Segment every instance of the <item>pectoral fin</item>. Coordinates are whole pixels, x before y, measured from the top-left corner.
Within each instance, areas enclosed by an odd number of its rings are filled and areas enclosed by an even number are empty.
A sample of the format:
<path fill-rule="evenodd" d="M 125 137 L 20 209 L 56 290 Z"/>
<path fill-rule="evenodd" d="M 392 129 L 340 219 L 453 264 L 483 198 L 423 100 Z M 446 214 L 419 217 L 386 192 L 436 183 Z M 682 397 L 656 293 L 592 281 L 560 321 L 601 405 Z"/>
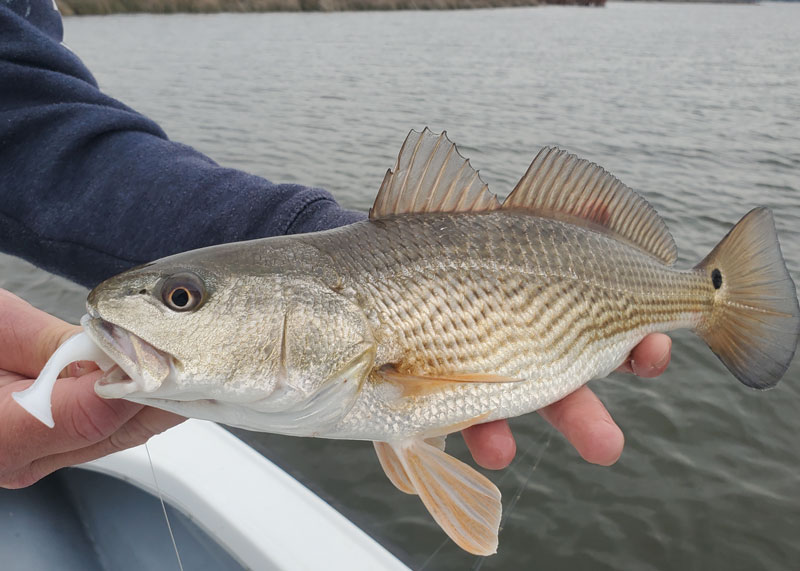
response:
<path fill-rule="evenodd" d="M 419 496 L 435 520 L 453 541 L 468 552 L 478 555 L 490 555 L 496 553 L 501 512 L 500 492 L 487 478 L 462 462 L 420 439 L 416 439 L 396 444 L 376 443 L 376 451 L 380 444 L 392 450 L 392 469 L 395 476 L 400 472 L 403 476 L 396 481 L 387 469 L 388 476 L 401 490 L 406 491 L 398 482 L 411 487 Z M 402 472 L 395 466 L 399 462 Z M 382 465 L 386 467 L 379 451 Z"/>
<path fill-rule="evenodd" d="M 378 370 L 379 374 L 386 380 L 403 388 L 403 396 L 417 396 L 431 393 L 445 388 L 462 384 L 483 383 L 510 383 L 522 381 L 521 379 L 486 373 L 446 373 L 427 375 L 416 375 L 398 371 L 393 365 L 385 365 Z"/>

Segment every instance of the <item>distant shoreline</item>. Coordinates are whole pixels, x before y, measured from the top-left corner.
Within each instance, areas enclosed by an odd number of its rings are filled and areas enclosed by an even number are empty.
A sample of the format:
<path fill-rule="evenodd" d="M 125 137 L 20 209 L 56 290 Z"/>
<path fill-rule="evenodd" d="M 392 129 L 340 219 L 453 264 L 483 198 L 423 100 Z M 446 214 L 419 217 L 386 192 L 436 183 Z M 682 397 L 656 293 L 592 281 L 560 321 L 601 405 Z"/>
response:
<path fill-rule="evenodd" d="M 188 13 L 223 13 L 300 12 L 375 11 L 473 9 L 554 5 L 604 6 L 607 0 L 55 0 L 63 16 L 146 13 L 161 14 Z M 740 3 L 757 4 L 760 0 L 615 0 L 624 2 L 693 3 Z"/>
<path fill-rule="evenodd" d="M 121 13 L 145 13 L 168 14 L 174 13 L 267 12 L 295 12 L 302 11 L 325 12 L 350 11 L 429 10 L 466 9 L 535 6 L 548 4 L 565 5 L 600 6 L 605 5 L 605 0 L 56 0 L 62 15 L 103 15 Z"/>

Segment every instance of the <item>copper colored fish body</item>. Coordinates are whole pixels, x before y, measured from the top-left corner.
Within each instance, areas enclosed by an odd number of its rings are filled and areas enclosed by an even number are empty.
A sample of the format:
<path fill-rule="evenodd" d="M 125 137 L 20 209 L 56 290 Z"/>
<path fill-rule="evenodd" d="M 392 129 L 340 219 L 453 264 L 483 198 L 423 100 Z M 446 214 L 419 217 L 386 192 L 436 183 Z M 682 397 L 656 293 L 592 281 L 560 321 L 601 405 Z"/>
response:
<path fill-rule="evenodd" d="M 97 345 L 119 364 L 97 381 L 96 392 L 249 429 L 304 436 L 373 440 L 383 470 L 400 490 L 418 496 L 449 536 L 468 552 L 486 555 L 496 551 L 501 508 L 499 491 L 487 478 L 444 452 L 444 436 L 476 423 L 523 414 L 557 401 L 589 380 L 612 372 L 646 333 L 684 328 L 695 330 L 743 384 L 757 388 L 774 387 L 789 366 L 800 336 L 800 313 L 795 288 L 784 265 L 770 211 L 758 207 L 745 216 L 706 258 L 692 269 L 675 269 L 676 247 L 663 221 L 646 201 L 598 166 L 556 149 L 543 149 L 505 202 L 500 202 L 445 136 L 427 131 L 410 133 L 392 170 L 388 171 L 367 221 L 325 232 L 223 245 L 172 256 L 111 278 L 91 292 L 84 327 Z"/>

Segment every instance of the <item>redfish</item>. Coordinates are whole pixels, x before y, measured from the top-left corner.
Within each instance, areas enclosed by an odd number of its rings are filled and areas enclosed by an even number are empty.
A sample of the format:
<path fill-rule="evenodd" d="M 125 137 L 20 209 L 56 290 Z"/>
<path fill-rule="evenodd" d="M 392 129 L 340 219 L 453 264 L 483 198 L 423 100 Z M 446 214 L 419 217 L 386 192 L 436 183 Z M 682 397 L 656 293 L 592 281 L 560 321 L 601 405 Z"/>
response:
<path fill-rule="evenodd" d="M 474 424 L 524 414 L 558 401 L 590 380 L 611 373 L 649 332 L 693 329 L 743 384 L 760 390 L 774 386 L 788 369 L 800 336 L 800 311 L 794 285 L 783 262 L 771 213 L 767 208 L 752 209 L 697 266 L 675 269 L 677 248 L 663 220 L 643 198 L 598 166 L 559 149 L 543 148 L 509 196 L 501 203 L 447 137 L 426 130 L 408 135 L 394 168 L 388 171 L 367 221 L 328 231 L 222 245 L 179 254 L 127 271 L 100 284 L 89 296 L 83 326 L 96 347 L 116 362 L 97 383 L 96 392 L 242 428 L 293 435 L 373 441 L 383 470 L 401 491 L 418 496 L 447 534 L 463 549 L 482 556 L 496 552 L 501 511 L 500 492 L 486 477 L 444 452 L 444 436 Z"/>

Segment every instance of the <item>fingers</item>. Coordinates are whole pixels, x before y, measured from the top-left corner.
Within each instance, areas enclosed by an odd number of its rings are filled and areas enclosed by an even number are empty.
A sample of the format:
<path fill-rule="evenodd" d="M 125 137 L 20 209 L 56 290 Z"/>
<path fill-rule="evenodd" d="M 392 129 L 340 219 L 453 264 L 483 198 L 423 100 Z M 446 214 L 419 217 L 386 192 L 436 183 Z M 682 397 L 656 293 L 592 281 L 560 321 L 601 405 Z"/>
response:
<path fill-rule="evenodd" d="M 64 379 L 57 382 L 53 392 L 52 406 L 55 428 L 50 429 L 31 416 L 12 399 L 10 393 L 30 386 L 30 380 L 20 381 L 0 388 L 0 416 L 3 420 L 3 429 L 0 433 L 0 487 L 17 488 L 32 484 L 58 468 L 84 462 L 143 443 L 151 436 L 182 422 L 184 418 L 167 412 L 119 399 L 103 399 L 94 394 L 94 383 L 102 373 L 96 372 L 76 379 Z"/>
<path fill-rule="evenodd" d="M 12 488 L 28 486 L 55 469 L 91 460 L 145 442 L 149 437 L 183 421 L 183 417 L 119 399 L 102 399 L 94 393 L 94 384 L 102 373 L 96 372 L 59 380 L 55 385 L 52 396 L 52 411 L 56 428 L 49 429 L 33 417 L 11 398 L 11 393 L 27 388 L 58 346 L 81 329 L 40 311 L 23 300 L 4 290 L 0 290 L 0 416 L 3 426 L 0 436 L 0 486 Z M 95 370 L 97 365 L 88 361 L 70 364 L 68 371 L 77 374 Z"/>
<path fill-rule="evenodd" d="M 591 463 L 608 466 L 616 462 L 621 455 L 624 443 L 624 436 L 603 405 L 586 385 L 574 393 L 538 412 L 563 434 L 585 460 Z M 501 469 L 507 467 L 513 459 L 516 452 L 515 440 L 506 421 L 496 421 L 491 423 L 475 425 L 461 432 L 476 462 L 481 466 L 488 469 Z"/>
<path fill-rule="evenodd" d="M 97 457 L 133 447 L 144 443 L 151 437 L 161 433 L 185 421 L 185 417 L 163 410 L 145 406 L 142 410 L 120 429 L 103 442 L 97 444 L 93 453 L 98 453 Z"/>
<path fill-rule="evenodd" d="M 69 364 L 62 374 L 63 377 L 79 377 L 99 369 L 97 363 L 90 361 L 79 361 Z"/>
<path fill-rule="evenodd" d="M 472 426 L 462 431 L 463 437 L 476 463 L 485 468 L 497 470 L 507 467 L 513 459 L 516 452 L 516 443 L 506 420 L 496 421 Z"/>
<path fill-rule="evenodd" d="M 622 453 L 624 442 L 623 434 L 601 402 L 586 385 L 561 400 L 540 410 L 540 414 L 567 438 L 585 460 L 591 463 L 607 466 L 616 462 Z"/>
<path fill-rule="evenodd" d="M 0 348 L 0 369 L 18 373 L 28 378 L 35 378 L 56 348 L 67 339 L 82 329 L 78 326 L 72 325 L 37 309 L 18 297 L 5 290 L 0 290 Z"/>
<path fill-rule="evenodd" d="M 61 435 L 77 448 L 100 441 L 116 431 L 145 407 L 143 405 L 120 399 L 103 399 L 95 393 L 94 386 L 102 373 L 97 371 L 75 379 L 66 379 L 58 381 L 53 392 L 52 405 L 53 418 Z M 65 451 L 68 444 L 64 440 L 60 449 Z"/>
<path fill-rule="evenodd" d="M 56 382 L 52 399 L 52 411 L 56 428 L 50 429 L 33 417 L 11 398 L 11 393 L 26 388 L 31 382 L 20 382 L 0 388 L 0 416 L 3 420 L 3 429 L 0 435 L 0 450 L 2 454 L 2 463 L 6 465 L 23 465 L 41 457 L 82 448 L 107 438 L 139 412 L 144 406 L 119 399 L 103 399 L 94 394 L 94 383 L 101 374 L 97 372 L 75 379 L 62 379 Z"/>
<path fill-rule="evenodd" d="M 610 465 L 616 462 L 620 456 L 624 445 L 624 436 L 603 405 L 588 387 L 584 387 L 539 412 L 570 441 L 584 459 L 595 464 Z M 471 427 L 463 431 L 463 436 L 476 462 L 484 468 L 499 469 L 507 467 L 515 456 L 516 444 L 506 421 L 497 421 Z M 659 332 L 647 336 L 633 349 L 629 358 L 618 370 L 635 374 L 641 377 L 655 377 L 663 373 L 670 361 L 672 343 L 670 337 Z"/>
<path fill-rule="evenodd" d="M 662 374 L 670 362 L 672 342 L 670 337 L 661 333 L 654 333 L 645 337 L 632 351 L 627 361 L 619 367 L 618 371 L 633 373 L 640 377 L 651 378 Z"/>
<path fill-rule="evenodd" d="M 624 436 L 603 405 L 588 387 L 584 386 L 563 399 L 539 411 L 542 416 L 564 435 L 587 462 L 606 466 L 615 463 L 620 457 L 624 444 Z M 490 423 L 475 425 L 461 432 L 476 462 L 485 468 L 492 469 L 501 469 L 507 467 L 515 455 L 516 449 L 515 441 L 506 421 L 496 421 Z"/>
<path fill-rule="evenodd" d="M 144 407 L 138 413 L 116 431 L 103 440 L 87 447 L 42 458 L 31 463 L 29 470 L 29 477 L 35 481 L 61 468 L 91 461 L 115 452 L 137 446 L 145 442 L 152 436 L 160 433 L 186 420 L 185 418 L 165 411 L 149 407 Z"/>
<path fill-rule="evenodd" d="M 9 371 L 1 370 L 0 368 L 0 388 L 4 387 L 11 384 L 16 383 L 22 380 L 27 379 L 23 376 Z"/>

